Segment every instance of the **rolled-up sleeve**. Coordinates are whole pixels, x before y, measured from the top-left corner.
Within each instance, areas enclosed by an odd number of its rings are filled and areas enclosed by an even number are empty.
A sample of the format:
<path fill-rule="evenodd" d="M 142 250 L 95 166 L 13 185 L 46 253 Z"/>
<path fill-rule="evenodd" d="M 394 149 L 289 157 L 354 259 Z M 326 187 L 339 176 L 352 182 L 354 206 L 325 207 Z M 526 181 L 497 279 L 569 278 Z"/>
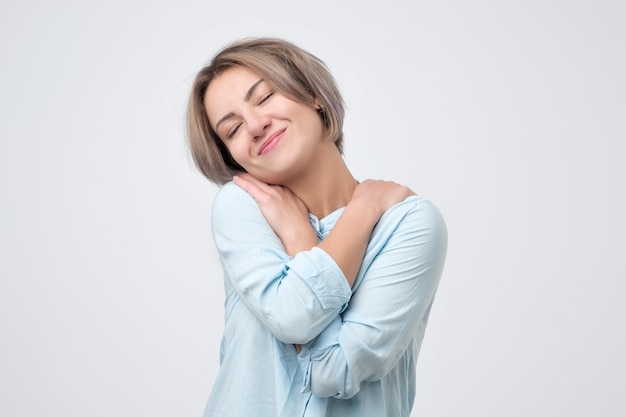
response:
<path fill-rule="evenodd" d="M 318 396 L 345 399 L 353 397 L 359 391 L 362 382 L 380 380 L 396 365 L 411 343 L 419 349 L 424 333 L 431 307 L 442 272 L 447 248 L 447 230 L 441 214 L 430 201 L 415 197 L 396 206 L 383 216 L 372 236 L 354 293 L 346 310 L 332 321 L 319 337 L 304 346 L 299 356 L 300 365 L 304 372 L 303 391 L 309 391 Z"/>
<path fill-rule="evenodd" d="M 285 343 L 305 344 L 315 337 L 346 307 L 352 293 L 343 273 L 331 257 L 319 248 L 301 252 L 292 258 L 286 252 L 280 240 L 266 221 L 256 203 L 246 192 L 231 182 L 222 187 L 215 198 L 212 209 L 212 233 L 227 280 L 250 310 L 274 336 Z"/>

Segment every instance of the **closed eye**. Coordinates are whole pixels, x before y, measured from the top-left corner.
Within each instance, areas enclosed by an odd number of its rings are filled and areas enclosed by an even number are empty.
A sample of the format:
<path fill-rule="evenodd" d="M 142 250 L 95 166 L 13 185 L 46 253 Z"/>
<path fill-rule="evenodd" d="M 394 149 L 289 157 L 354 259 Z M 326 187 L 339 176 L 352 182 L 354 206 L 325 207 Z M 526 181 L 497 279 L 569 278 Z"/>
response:
<path fill-rule="evenodd" d="M 260 105 L 262 104 L 270 98 L 274 93 L 272 93 L 274 92 L 270 93 L 262 97 L 258 104 Z"/>
<path fill-rule="evenodd" d="M 235 134 L 238 130 L 241 125 L 241 123 L 240 123 L 236 125 L 228 132 L 227 137 L 229 139 L 231 139 Z"/>

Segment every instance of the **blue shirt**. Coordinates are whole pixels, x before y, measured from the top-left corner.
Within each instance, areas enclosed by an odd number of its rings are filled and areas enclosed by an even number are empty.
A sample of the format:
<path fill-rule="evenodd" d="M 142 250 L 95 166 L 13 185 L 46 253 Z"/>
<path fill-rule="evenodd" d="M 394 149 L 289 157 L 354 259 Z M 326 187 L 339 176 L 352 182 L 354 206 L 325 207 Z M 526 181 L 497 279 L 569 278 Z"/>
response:
<path fill-rule="evenodd" d="M 415 366 L 430 310 L 443 268 L 447 245 L 447 233 L 444 221 L 438 210 L 430 201 L 419 196 L 413 196 L 387 210 L 374 229 L 362 264 L 352 290 L 334 260 L 319 247 L 290 257 L 250 195 L 230 181 L 219 190 L 212 207 L 212 230 L 224 272 L 225 300 L 225 327 L 221 345 L 220 368 L 203 417 L 344 417 L 357 416 L 398 417 L 410 415 L 415 393 Z M 339 209 L 321 220 L 310 215 L 311 223 L 321 241 L 327 236 L 343 211 Z M 293 344 L 303 345 L 299 355 Z"/>

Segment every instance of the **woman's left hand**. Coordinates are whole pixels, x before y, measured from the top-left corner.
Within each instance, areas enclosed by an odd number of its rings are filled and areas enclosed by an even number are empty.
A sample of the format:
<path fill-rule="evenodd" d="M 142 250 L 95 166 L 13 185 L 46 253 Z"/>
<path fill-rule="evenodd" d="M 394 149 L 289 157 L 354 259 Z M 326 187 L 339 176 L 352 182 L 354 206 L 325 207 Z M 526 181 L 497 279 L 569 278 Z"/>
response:
<path fill-rule="evenodd" d="M 278 185 L 270 185 L 259 180 L 247 173 L 240 173 L 233 177 L 234 183 L 250 194 L 257 203 L 267 221 L 281 240 L 288 254 L 292 256 L 301 251 L 310 249 L 318 244 L 317 238 L 310 224 L 308 210 L 304 202 L 288 189 Z"/>

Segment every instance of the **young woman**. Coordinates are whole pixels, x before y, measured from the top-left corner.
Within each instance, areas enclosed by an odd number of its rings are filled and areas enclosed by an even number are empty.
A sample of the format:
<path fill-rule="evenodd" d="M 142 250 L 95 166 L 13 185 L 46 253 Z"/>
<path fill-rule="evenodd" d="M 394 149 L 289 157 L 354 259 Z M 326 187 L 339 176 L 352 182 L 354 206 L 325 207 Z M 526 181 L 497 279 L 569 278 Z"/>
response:
<path fill-rule="evenodd" d="M 203 416 L 289 417 L 304 416 L 409 416 L 415 393 L 415 366 L 429 313 L 443 268 L 447 244 L 446 226 L 436 206 L 405 187 L 390 181 L 371 180 L 357 181 L 351 174 L 342 156 L 343 102 L 335 81 L 322 61 L 293 44 L 279 39 L 258 38 L 239 41 L 224 47 L 197 76 L 189 99 L 187 132 L 194 161 L 206 178 L 220 186 L 212 208 L 212 230 L 224 272 L 226 322 L 221 348 L 221 366 Z"/>

